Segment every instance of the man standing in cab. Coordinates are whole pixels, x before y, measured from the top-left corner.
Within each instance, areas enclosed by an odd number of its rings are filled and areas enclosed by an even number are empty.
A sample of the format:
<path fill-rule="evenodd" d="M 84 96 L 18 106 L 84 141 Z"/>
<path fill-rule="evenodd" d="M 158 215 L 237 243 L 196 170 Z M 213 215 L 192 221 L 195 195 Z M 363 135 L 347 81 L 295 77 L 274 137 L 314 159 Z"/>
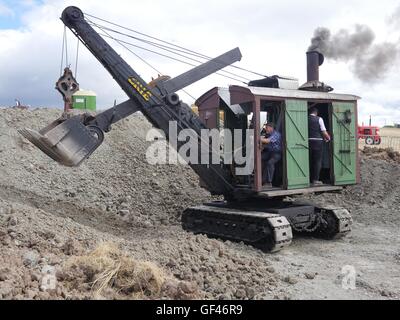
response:
<path fill-rule="evenodd" d="M 319 180 L 321 170 L 323 154 L 324 141 L 328 143 L 331 139 L 329 134 L 325 126 L 324 121 L 321 117 L 318 116 L 318 109 L 314 107 L 310 109 L 309 120 L 309 149 L 310 171 L 310 178 L 312 186 L 316 186 L 324 184 Z"/>

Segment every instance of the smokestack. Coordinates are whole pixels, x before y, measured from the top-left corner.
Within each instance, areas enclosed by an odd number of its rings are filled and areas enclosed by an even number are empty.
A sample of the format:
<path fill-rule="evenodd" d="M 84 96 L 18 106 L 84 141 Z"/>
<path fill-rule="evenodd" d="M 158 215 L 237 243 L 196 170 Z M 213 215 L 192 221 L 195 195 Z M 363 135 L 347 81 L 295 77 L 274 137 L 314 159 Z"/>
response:
<path fill-rule="evenodd" d="M 304 85 L 299 88 L 300 90 L 315 91 L 329 92 L 333 90 L 333 88 L 324 84 L 324 83 L 320 82 L 319 75 L 319 67 L 323 64 L 324 60 L 324 55 L 316 49 L 311 49 L 306 53 L 307 57 L 307 81 Z"/>
<path fill-rule="evenodd" d="M 319 81 L 319 67 L 323 64 L 324 60 L 324 56 L 319 52 L 315 50 L 311 51 L 306 52 L 307 58 L 307 80 L 308 82 L 313 81 Z"/>

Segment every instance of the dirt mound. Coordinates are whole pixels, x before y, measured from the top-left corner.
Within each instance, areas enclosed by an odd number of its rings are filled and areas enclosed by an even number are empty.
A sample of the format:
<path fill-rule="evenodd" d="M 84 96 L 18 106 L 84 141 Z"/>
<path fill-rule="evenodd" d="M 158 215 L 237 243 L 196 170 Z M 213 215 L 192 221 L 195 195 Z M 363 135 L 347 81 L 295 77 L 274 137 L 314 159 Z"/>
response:
<path fill-rule="evenodd" d="M 42 203 L 32 201 L 29 194 L 18 194 L 14 189 L 0 188 L 0 287 L 1 298 L 26 299 L 90 299 L 99 298 L 122 299 L 143 297 L 148 298 L 185 299 L 201 297 L 227 299 L 238 298 L 242 299 L 261 298 L 266 292 L 271 296 L 278 288 L 280 277 L 275 271 L 269 257 L 248 246 L 214 240 L 184 232 L 180 227 L 170 226 L 162 226 L 155 228 L 136 228 L 123 223 L 115 217 L 106 212 L 96 212 L 86 211 L 79 207 L 67 206 L 56 202 L 41 208 Z M 95 248 L 102 242 L 115 244 L 115 246 Z M 151 264 L 137 263 L 150 260 Z"/>
<path fill-rule="evenodd" d="M 392 148 L 383 148 L 363 147 L 365 148 L 361 151 L 364 158 L 365 159 L 376 159 L 388 161 L 392 161 L 398 163 L 400 163 L 400 152 L 396 151 Z"/>
<path fill-rule="evenodd" d="M 377 259 L 376 270 L 384 269 L 379 276 L 363 277 L 367 294 L 378 297 L 396 290 L 395 282 L 389 277 L 398 266 L 398 247 L 393 245 L 400 223 L 399 204 L 400 168 L 387 151 L 384 158 L 373 159 L 373 155 L 364 154 L 362 162 L 362 185 L 347 188 L 342 194 L 326 194 L 309 198 L 314 201 L 342 206 L 350 210 L 356 221 L 356 231 L 346 239 L 334 243 L 319 242 L 315 239 L 296 239 L 291 247 L 277 254 L 269 255 L 241 243 L 226 242 L 184 232 L 179 224 L 181 212 L 186 207 L 212 199 L 209 193 L 198 186 L 198 178 L 188 166 L 154 166 L 147 163 L 145 156 L 148 145 L 145 138 L 150 125 L 142 116 L 133 116 L 121 122 L 108 134 L 102 146 L 78 168 L 64 168 L 46 156 L 18 134 L 17 129 L 26 127 L 36 129 L 42 128 L 60 115 L 60 111 L 52 109 L 23 110 L 0 109 L 0 299 L 120 299 L 147 298 L 183 299 L 203 297 L 207 299 L 283 299 L 306 296 L 310 297 L 363 297 L 364 291 L 345 292 L 334 282 L 342 265 L 347 265 L 349 257 L 359 260 L 361 268 Z M 376 280 L 382 277 L 387 283 L 383 285 Z"/>
<path fill-rule="evenodd" d="M 333 194 L 311 195 L 306 198 L 322 205 L 333 205 L 349 209 L 353 217 L 364 223 L 371 224 L 378 222 L 387 222 L 395 225 L 400 222 L 400 215 L 399 211 L 400 203 L 400 170 L 399 163 L 394 160 L 397 156 L 395 151 L 393 158 L 391 151 L 386 149 L 380 151 L 372 148 L 372 151 L 367 150 L 366 154 L 362 153 L 361 164 L 361 183 L 353 186 L 347 186 L 341 193 Z"/>
<path fill-rule="evenodd" d="M 77 168 L 68 168 L 60 166 L 32 145 L 18 133 L 17 129 L 26 127 L 38 130 L 61 115 L 59 110 L 49 109 L 23 110 L 5 109 L 0 112 L 0 184 L 12 185 L 17 189 L 28 191 L 50 198 L 69 202 L 89 204 L 90 207 L 108 212 L 127 222 L 139 227 L 152 227 L 158 225 L 179 224 L 181 211 L 185 208 L 211 198 L 208 192 L 198 186 L 198 178 L 188 166 L 176 165 L 162 165 L 156 166 L 148 164 L 146 160 L 146 151 L 149 144 L 146 140 L 146 135 L 151 126 L 143 116 L 133 116 L 118 123 L 110 133 L 106 135 L 105 141 L 92 157 Z"/>
<path fill-rule="evenodd" d="M 52 109 L 22 110 L 5 109 L 0 111 L 0 204 L 1 256 L 7 280 L 0 282 L 3 298 L 31 299 L 138 298 L 165 298 L 182 299 L 202 297 L 227 299 L 236 298 L 244 299 L 262 297 L 265 292 L 272 294 L 280 281 L 269 260 L 260 253 L 250 257 L 245 256 L 248 246 L 214 240 L 184 232 L 179 225 L 181 212 L 188 206 L 212 199 L 208 192 L 198 186 L 198 178 L 189 167 L 180 165 L 153 166 L 147 163 L 145 155 L 148 144 L 145 139 L 147 131 L 152 126 L 141 116 L 134 116 L 121 122 L 107 135 L 104 143 L 89 160 L 85 161 L 79 168 L 64 168 L 48 158 L 17 133 L 17 129 L 26 127 L 40 129 L 59 116 L 60 111 Z M 97 248 L 100 242 L 113 243 L 122 251 L 105 247 Z M 55 290 L 46 281 L 50 279 L 56 275 L 57 286 Z M 32 258 L 32 263 L 24 264 L 25 255 Z M 151 260 L 151 264 L 137 263 Z"/>

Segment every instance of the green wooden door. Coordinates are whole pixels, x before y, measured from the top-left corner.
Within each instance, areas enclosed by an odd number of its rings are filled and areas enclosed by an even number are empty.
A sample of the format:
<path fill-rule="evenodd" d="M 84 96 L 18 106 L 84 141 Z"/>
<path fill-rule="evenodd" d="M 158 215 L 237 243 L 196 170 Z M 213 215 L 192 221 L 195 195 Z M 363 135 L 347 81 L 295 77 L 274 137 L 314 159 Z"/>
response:
<path fill-rule="evenodd" d="M 285 116 L 286 158 L 286 169 L 287 185 L 288 189 L 294 189 L 305 188 L 309 186 L 309 160 L 308 137 L 308 106 L 306 101 L 292 100 L 286 100 Z"/>
<path fill-rule="evenodd" d="M 356 183 L 356 163 L 357 159 L 356 150 L 356 128 L 355 103 L 333 103 L 332 122 L 333 144 L 334 185 L 347 185 Z"/>

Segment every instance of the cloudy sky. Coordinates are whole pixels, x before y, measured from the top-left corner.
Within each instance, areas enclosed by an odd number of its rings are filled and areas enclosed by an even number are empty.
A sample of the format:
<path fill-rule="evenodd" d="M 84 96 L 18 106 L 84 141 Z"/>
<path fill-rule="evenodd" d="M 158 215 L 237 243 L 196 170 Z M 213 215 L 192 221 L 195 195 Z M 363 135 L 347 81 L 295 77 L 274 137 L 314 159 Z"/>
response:
<path fill-rule="evenodd" d="M 369 26 L 374 36 L 372 45 L 381 48 L 389 44 L 397 50 L 400 36 L 400 2 L 392 0 L 373 1 L 368 0 L 326 1 L 315 0 L 291 1 L 249 0 L 245 1 L 231 0 L 171 0 L 167 1 L 155 0 L 138 1 L 130 0 L 96 1 L 92 0 L 71 1 L 57 0 L 0 0 L 0 106 L 14 105 L 16 98 L 26 105 L 62 107 L 62 100 L 54 85 L 60 74 L 62 37 L 64 28 L 59 18 L 64 8 L 70 5 L 77 5 L 85 12 L 120 24 L 178 45 L 197 51 L 209 56 L 216 56 L 238 46 L 243 54 L 243 60 L 235 65 L 267 75 L 281 74 L 298 78 L 301 84 L 306 81 L 305 53 L 316 28 L 325 27 L 335 34 L 345 29 L 350 35 L 356 24 Z M 382 125 L 400 121 L 400 95 L 398 91 L 400 80 L 399 55 L 391 56 L 392 61 L 378 77 L 379 81 L 360 79 L 354 74 L 354 62 L 348 58 L 340 60 L 327 59 L 320 71 L 321 80 L 335 88 L 335 92 L 356 94 L 363 98 L 360 103 L 360 121 L 367 122 L 370 114 L 376 124 Z M 81 88 L 93 90 L 98 94 L 98 105 L 102 108 L 113 105 L 114 100 L 122 101 L 127 98 L 110 76 L 91 54 L 81 46 L 77 78 Z M 137 48 L 131 49 L 160 71 L 171 76 L 177 76 L 191 67 L 160 57 Z M 185 89 L 192 96 L 197 97 L 213 87 L 240 83 L 217 75 L 213 75 Z M 155 71 L 118 44 L 109 42 L 147 82 L 157 75 Z M 68 33 L 68 54 L 72 69 L 75 69 L 76 39 Z M 234 69 L 230 71 L 251 79 L 260 79 L 257 75 L 240 72 Z M 182 100 L 192 104 L 193 99 L 184 92 L 180 92 Z M 375 59 L 375 63 L 380 63 L 380 59 Z"/>

